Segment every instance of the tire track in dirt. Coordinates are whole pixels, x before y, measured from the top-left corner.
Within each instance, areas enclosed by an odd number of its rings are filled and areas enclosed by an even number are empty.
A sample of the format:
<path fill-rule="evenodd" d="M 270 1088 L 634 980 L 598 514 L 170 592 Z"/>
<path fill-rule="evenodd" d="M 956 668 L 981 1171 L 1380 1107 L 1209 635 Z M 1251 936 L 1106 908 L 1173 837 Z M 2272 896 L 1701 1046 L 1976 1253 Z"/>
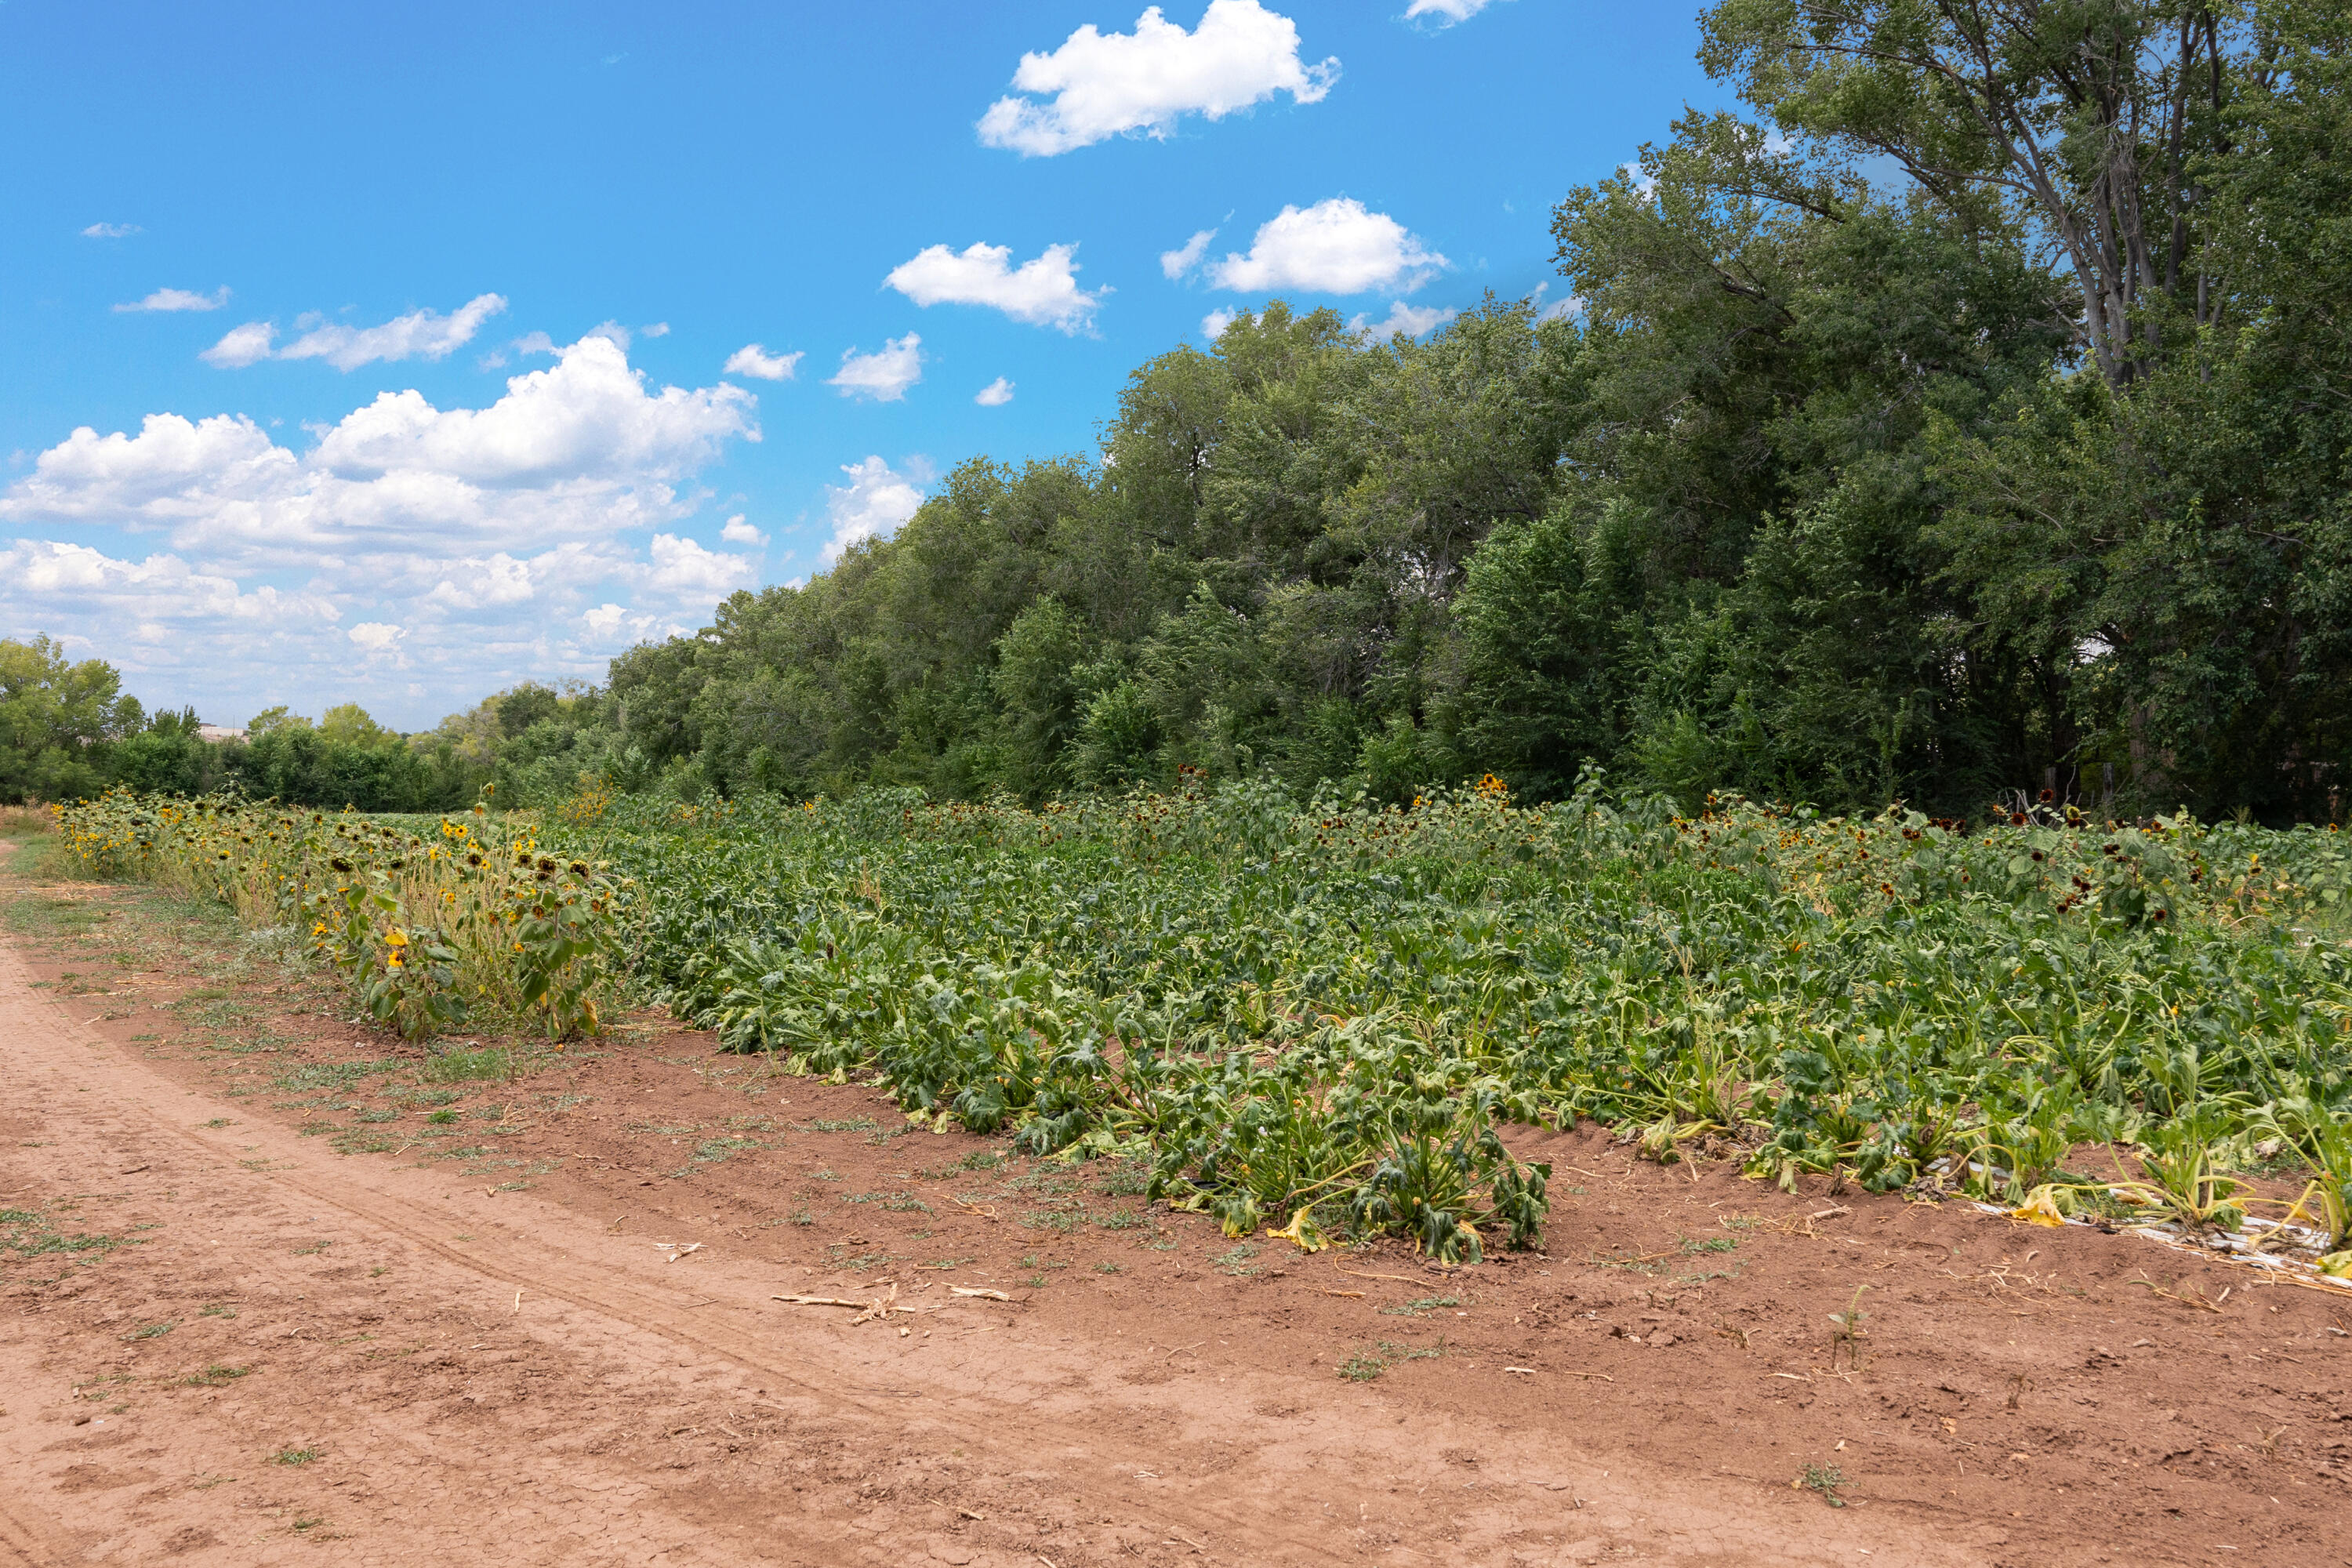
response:
<path fill-rule="evenodd" d="M 0 1204 L 26 1208 L 77 1193 L 159 1229 L 91 1269 L 106 1289 L 56 1289 L 13 1316 L 0 1349 L 11 1414 L 0 1447 L 16 1476 L 0 1539 L 21 1562 L 308 1560 L 323 1531 L 342 1536 L 338 1560 L 372 1563 L 836 1562 L 1569 1562 L 1633 1551 L 1647 1562 L 1849 1563 L 1866 1540 L 1881 1563 L 1959 1563 L 1966 1554 L 1809 1513 L 1801 1538 L 1723 1486 L 1637 1471 L 1623 1460 L 1445 1416 L 1412 1423 L 1377 1398 L 1358 1427 L 1246 1432 L 1242 1413 L 1299 1394 L 1299 1379 L 1258 1373 L 1154 1382 L 1160 1355 L 1104 1337 L 1073 1345 L 1025 1342 L 1019 1307 L 961 1304 L 861 1328 L 765 1300 L 798 1286 L 774 1266 L 709 1253 L 673 1265 L 539 1198 L 463 1189 L 446 1173 L 336 1157 L 313 1141 L 167 1081 L 33 990 L 18 955 L 0 948 L 0 1117 L 16 1135 Z M 141 1379 L 184 1330 L 140 1342 L 137 1320 L 193 1313 L 195 1297 L 240 1299 L 256 1332 L 277 1334 L 253 1388 L 175 1395 L 167 1431 L 143 1398 L 110 1422 L 70 1385 L 75 1373 Z M 294 1428 L 319 1432 L 328 1462 L 273 1472 L 256 1458 Z M 332 1353 L 362 1333 L 425 1342 L 399 1354 L 400 1374 Z M 390 1287 L 315 1262 L 332 1247 L 394 1271 Z M 1480 1479 L 1465 1483 L 1440 1455 L 1467 1445 L 1485 1456 Z M 236 1471 L 242 1495 L 161 1480 Z"/>

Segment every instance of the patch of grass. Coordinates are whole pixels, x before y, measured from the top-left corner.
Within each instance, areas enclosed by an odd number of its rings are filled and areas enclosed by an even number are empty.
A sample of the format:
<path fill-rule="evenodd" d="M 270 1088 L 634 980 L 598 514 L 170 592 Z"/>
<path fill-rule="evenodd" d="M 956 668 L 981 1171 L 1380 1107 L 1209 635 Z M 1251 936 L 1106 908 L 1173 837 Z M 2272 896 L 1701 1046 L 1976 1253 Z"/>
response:
<path fill-rule="evenodd" d="M 1082 1209 L 1038 1209 L 1026 1211 L 1020 1215 L 1018 1222 L 1024 1228 L 1045 1230 L 1066 1234 L 1074 1232 L 1085 1223 L 1086 1215 Z"/>
<path fill-rule="evenodd" d="M 235 1366 L 215 1363 L 182 1379 L 181 1384 L 185 1386 L 219 1387 L 247 1375 L 254 1370 L 249 1366 Z"/>
<path fill-rule="evenodd" d="M 455 1123 L 459 1120 L 459 1113 L 456 1110 L 445 1108 L 430 1111 L 425 1119 L 428 1123 L 438 1125 L 447 1125 Z"/>
<path fill-rule="evenodd" d="M 1109 1275 L 1117 1275 L 1124 1272 L 1122 1266 L 1115 1262 L 1107 1260 L 1097 1263 L 1094 1267 L 1096 1272 Z"/>
<path fill-rule="evenodd" d="M 875 1205 L 889 1212 L 931 1212 L 929 1205 L 909 1193 L 868 1192 L 861 1194 L 845 1194 L 840 1201 L 856 1205 Z"/>
<path fill-rule="evenodd" d="M 1242 1242 L 1211 1259 L 1212 1265 L 1229 1276 L 1244 1277 L 1256 1274 L 1258 1268 L 1250 1261 L 1263 1250 L 1254 1243 Z"/>
<path fill-rule="evenodd" d="M 820 1168 L 806 1173 L 810 1179 L 824 1182 L 837 1182 L 843 1178 L 838 1173 L 827 1168 Z"/>
<path fill-rule="evenodd" d="M 1835 1495 L 1836 1490 L 1847 1485 L 1847 1479 L 1838 1467 L 1807 1464 L 1799 1479 L 1799 1485 L 1804 1489 L 1816 1490 L 1831 1507 L 1841 1508 L 1847 1506 L 1846 1501 Z"/>
<path fill-rule="evenodd" d="M 1121 1161 L 1111 1164 L 1097 1190 L 1102 1195 L 1111 1197 L 1142 1196 L 1149 1189 L 1151 1168 L 1148 1163 L 1133 1161 Z"/>
<path fill-rule="evenodd" d="M 710 1164 L 721 1163 L 737 1154 L 763 1147 L 757 1139 L 740 1137 L 722 1137 L 707 1140 L 697 1146 L 691 1157 L 695 1163 Z"/>
<path fill-rule="evenodd" d="M 327 1090 L 341 1091 L 351 1089 L 364 1079 L 404 1071 L 409 1064 L 394 1058 L 351 1063 L 309 1063 L 293 1068 L 271 1079 L 271 1087 L 283 1091 L 297 1092 Z"/>
<path fill-rule="evenodd" d="M 789 1124 L 795 1130 L 805 1132 L 835 1132 L 874 1131 L 879 1128 L 879 1123 L 872 1115 L 845 1119 L 814 1119 L 804 1121 L 794 1121 Z"/>
<path fill-rule="evenodd" d="M 426 1081 L 444 1084 L 467 1081 L 511 1079 L 515 1067 L 513 1054 L 507 1048 L 492 1047 L 471 1050 L 451 1049 L 429 1058 L 421 1069 L 421 1075 Z"/>
<path fill-rule="evenodd" d="M 269 1457 L 268 1462 L 288 1467 L 299 1467 L 315 1462 L 322 1457 L 322 1450 L 316 1447 L 296 1447 L 289 1446 L 280 1449 Z"/>
<path fill-rule="evenodd" d="M 390 1152 L 399 1146 L 394 1138 L 381 1133 L 347 1131 L 332 1140 L 331 1146 L 337 1153 L 345 1155 Z"/>
<path fill-rule="evenodd" d="M 227 1320 L 235 1320 L 238 1315 L 236 1308 L 233 1305 L 223 1303 L 215 1303 L 204 1306 L 200 1310 L 200 1316 Z"/>
<path fill-rule="evenodd" d="M 1423 1317 L 1439 1309 L 1458 1308 L 1464 1304 L 1463 1299 L 1455 1296 L 1444 1295 L 1424 1298 L 1397 1306 L 1379 1309 L 1382 1314 L 1413 1317 Z"/>
<path fill-rule="evenodd" d="M 140 1341 L 159 1338 L 168 1334 L 180 1326 L 181 1320 L 173 1319 L 148 1324 L 121 1336 L 125 1341 Z"/>
<path fill-rule="evenodd" d="M 812 1210 L 803 1207 L 794 1211 L 786 1217 L 786 1223 L 798 1226 L 811 1226 L 816 1224 L 816 1218 Z"/>
<path fill-rule="evenodd" d="M 331 1240 L 321 1239 L 294 1249 L 293 1255 L 298 1257 L 317 1256 L 324 1254 L 334 1243 Z"/>
<path fill-rule="evenodd" d="M 383 1108 L 361 1110 L 354 1119 L 357 1122 L 370 1124 L 388 1123 L 398 1120 L 402 1113 L 396 1109 Z"/>
<path fill-rule="evenodd" d="M 0 1253 L 22 1258 L 51 1255 L 71 1255 L 110 1251 L 119 1247 L 142 1245 L 137 1240 L 88 1233 L 64 1233 L 56 1229 L 47 1216 L 34 1210 L 0 1209 Z"/>

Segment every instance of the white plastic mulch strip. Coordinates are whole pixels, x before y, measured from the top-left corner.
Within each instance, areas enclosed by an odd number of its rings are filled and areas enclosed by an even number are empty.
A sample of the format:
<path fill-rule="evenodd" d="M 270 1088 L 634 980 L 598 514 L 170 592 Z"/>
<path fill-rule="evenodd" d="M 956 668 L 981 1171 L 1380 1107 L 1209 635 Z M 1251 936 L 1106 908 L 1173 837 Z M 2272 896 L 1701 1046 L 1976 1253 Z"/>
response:
<path fill-rule="evenodd" d="M 2256 1239 L 2241 1233 L 2223 1233 L 2205 1241 L 2193 1240 L 2172 1224 L 2120 1225 L 2118 1228 L 2178 1250 L 2222 1258 L 2284 1274 L 2302 1282 L 2352 1290 L 2352 1281 L 2320 1273 L 2310 1261 L 2256 1251 Z M 2284 1234 L 2290 1241 L 2317 1251 L 2328 1238 L 2311 1228 L 2249 1216 L 2242 1222 L 2245 1229 Z M 2013 1218 L 2012 1208 L 1979 1200 L 1969 1200 L 1979 1212 Z M 2065 1218 L 2063 1224 L 2095 1228 L 2092 1221 L 2078 1216 Z"/>

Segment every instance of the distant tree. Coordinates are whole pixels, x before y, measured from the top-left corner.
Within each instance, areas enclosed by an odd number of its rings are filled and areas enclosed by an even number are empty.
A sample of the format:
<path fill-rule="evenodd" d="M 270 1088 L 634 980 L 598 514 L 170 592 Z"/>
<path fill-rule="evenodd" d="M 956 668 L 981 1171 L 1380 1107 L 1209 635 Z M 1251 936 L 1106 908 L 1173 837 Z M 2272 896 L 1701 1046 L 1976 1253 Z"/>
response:
<path fill-rule="evenodd" d="M 96 794 L 103 787 L 109 743 L 144 720 L 138 703 L 120 691 L 120 673 L 100 659 L 69 661 L 60 645 L 42 635 L 26 641 L 0 639 L 0 801 L 54 800 Z"/>

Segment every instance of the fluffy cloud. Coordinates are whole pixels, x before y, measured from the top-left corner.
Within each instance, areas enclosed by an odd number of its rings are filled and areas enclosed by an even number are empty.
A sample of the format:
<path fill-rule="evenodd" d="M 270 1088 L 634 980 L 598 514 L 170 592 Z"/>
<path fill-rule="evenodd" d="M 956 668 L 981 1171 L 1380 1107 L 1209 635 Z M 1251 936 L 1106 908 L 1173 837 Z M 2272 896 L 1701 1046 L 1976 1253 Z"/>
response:
<path fill-rule="evenodd" d="M 1367 326 L 1367 315 L 1360 314 L 1350 320 L 1350 331 L 1368 331 L 1375 342 L 1384 342 L 1398 336 L 1417 338 L 1455 319 L 1460 311 L 1451 308 L 1417 307 L 1402 300 L 1393 301 L 1387 319 Z"/>
<path fill-rule="evenodd" d="M 1211 280 L 1229 289 L 1255 292 L 1287 289 L 1347 295 L 1373 289 L 1409 292 L 1451 264 L 1387 215 L 1373 213 L 1353 198 L 1330 198 L 1303 210 L 1290 205 L 1258 228 L 1248 254 L 1231 254 L 1210 268 Z"/>
<path fill-rule="evenodd" d="M 754 342 L 736 351 L 724 363 L 721 373 L 772 381 L 793 379 L 798 363 L 804 356 L 799 352 L 780 355 L 769 355 L 761 344 Z"/>
<path fill-rule="evenodd" d="M 705 547 L 677 527 L 705 499 L 690 481 L 734 439 L 757 439 L 751 394 L 725 384 L 698 390 L 649 386 L 610 336 L 592 335 L 559 351 L 555 364 L 509 379 L 504 395 L 481 409 L 438 409 L 414 392 L 387 394 L 319 431 L 307 449 L 290 449 L 245 416 L 150 415 L 135 432 L 76 429 L 0 496 L 0 623 L 72 637 L 121 668 L 132 688 L 152 700 L 198 700 L 215 720 L 232 722 L 273 701 L 451 704 L 525 677 L 602 679 L 604 659 L 628 642 L 702 625 L 714 601 L 757 582 L 756 555 Z M 894 521 L 887 467 L 879 477 L 853 472 L 860 512 L 874 530 Z M 415 671 L 419 690 L 405 700 L 382 681 L 387 668 Z M 407 725 L 430 722 L 446 710 L 378 712 Z M 728 544 L 750 543 L 736 519 L 721 532 Z M 141 557 L 137 535 L 163 536 Z"/>
<path fill-rule="evenodd" d="M 758 566 L 751 557 L 714 552 L 690 539 L 665 533 L 654 535 L 649 546 L 649 563 L 638 578 L 640 586 L 660 599 L 704 606 L 740 590 L 756 585 Z"/>
<path fill-rule="evenodd" d="M 996 407 L 1009 404 L 1014 398 L 1014 384 L 1005 377 L 999 376 L 975 395 L 974 402 L 981 406 Z"/>
<path fill-rule="evenodd" d="M 1164 276 L 1171 280 L 1180 279 L 1198 265 L 1217 231 L 1213 228 L 1195 232 L 1182 247 L 1160 253 L 1160 260 Z"/>
<path fill-rule="evenodd" d="M 827 565 L 836 563 L 848 548 L 870 539 L 886 536 L 914 514 L 923 500 L 922 492 L 909 478 L 894 471 L 880 456 L 869 456 L 858 464 L 842 467 L 850 482 L 843 487 L 827 487 L 827 514 L 835 528 L 823 553 Z"/>
<path fill-rule="evenodd" d="M 1408 21 L 1427 17 L 1437 18 L 1439 26 L 1447 26 L 1467 20 L 1486 8 L 1492 0 L 1412 0 L 1404 16 Z"/>
<path fill-rule="evenodd" d="M 1311 65 L 1302 62 L 1296 23 L 1252 0 L 1213 0 L 1193 32 L 1167 21 L 1157 5 L 1143 11 L 1132 33 L 1103 35 L 1092 23 L 1080 27 L 1055 52 L 1024 54 L 1013 79 L 1017 92 L 1045 97 L 1006 96 L 990 107 L 977 125 L 982 142 L 1034 156 L 1051 156 L 1129 132 L 1166 138 L 1185 113 L 1198 113 L 1213 121 L 1287 92 L 1301 105 L 1321 101 L 1339 74 L 1336 58 Z"/>
<path fill-rule="evenodd" d="M 406 629 L 399 625 L 388 623 L 362 623 L 350 627 L 346 634 L 348 640 L 370 658 L 390 659 L 404 668 L 408 662 L 400 657 L 398 644 L 407 634 Z"/>
<path fill-rule="evenodd" d="M 721 539 L 727 542 L 763 547 L 768 541 L 768 536 L 748 521 L 744 514 L 738 513 L 729 518 L 721 529 Z"/>
<path fill-rule="evenodd" d="M 713 459 L 728 438 L 757 439 L 751 395 L 730 385 L 650 390 L 616 345 L 591 336 L 565 348 L 554 366 L 509 378 L 505 395 L 483 409 L 437 409 L 416 392 L 385 393 L 326 430 L 306 454 L 281 447 L 249 417 L 224 415 L 194 421 L 174 414 L 149 415 L 137 435 L 80 428 L 37 458 L 32 472 L 0 497 L 0 522 L 90 524 L 169 532 L 173 546 L 244 568 L 446 544 L 496 550 L 557 538 L 606 535 L 681 516 L 677 483 Z"/>
<path fill-rule="evenodd" d="M 162 288 L 135 302 L 114 305 L 115 312 L 155 312 L 207 311 L 220 308 L 226 303 L 230 294 L 229 289 L 224 285 L 211 296 L 174 288 Z"/>
<path fill-rule="evenodd" d="M 270 585 L 244 591 L 232 576 L 196 568 L 176 555 L 162 552 L 139 563 L 115 558 L 89 546 L 41 540 L 21 540 L 0 546 L 0 603 L 15 624 L 33 626 L 88 617 L 103 626 L 132 624 L 227 623 L 245 628 L 283 628 L 301 623 L 331 626 L 340 614 L 329 597 L 311 592 L 283 592 Z"/>
<path fill-rule="evenodd" d="M 1088 293 L 1079 289 L 1075 279 L 1075 245 L 1049 245 L 1040 256 L 1013 268 L 1011 247 L 975 243 L 958 254 L 943 244 L 929 247 L 888 273 L 885 282 L 923 307 L 944 302 L 976 304 L 1000 310 L 1015 320 L 1031 324 L 1055 326 L 1070 334 L 1089 324 L 1108 289 Z"/>
<path fill-rule="evenodd" d="M 494 293 L 480 295 L 447 316 L 422 309 L 371 328 L 354 328 L 338 323 L 296 324 L 302 335 L 275 350 L 276 325 L 262 321 L 236 327 L 199 357 L 221 368 L 241 368 L 269 357 L 280 360 L 321 359 L 346 373 L 373 363 L 422 358 L 439 361 L 472 339 L 485 321 L 507 309 L 506 299 Z M 624 352 L 629 344 L 626 331 L 608 322 L 598 333 L 615 338 Z"/>
<path fill-rule="evenodd" d="M 884 348 L 872 354 L 860 353 L 855 347 L 844 352 L 840 372 L 825 384 L 840 389 L 844 395 L 863 395 L 880 401 L 898 401 L 921 378 L 920 336 L 910 331 L 901 339 L 887 340 Z"/>
<path fill-rule="evenodd" d="M 95 223 L 79 231 L 82 237 L 100 238 L 116 238 L 124 237 L 142 232 L 140 226 L 124 224 Z"/>
<path fill-rule="evenodd" d="M 216 367 L 227 369 L 243 368 L 270 356 L 276 333 L 276 327 L 269 322 L 258 321 L 244 324 L 232 330 L 210 348 L 201 352 L 199 357 Z"/>
<path fill-rule="evenodd" d="M 1211 310 L 1203 317 L 1201 325 L 1202 333 L 1213 342 L 1221 336 L 1228 326 L 1237 318 L 1240 312 L 1233 309 L 1221 308 Z"/>

